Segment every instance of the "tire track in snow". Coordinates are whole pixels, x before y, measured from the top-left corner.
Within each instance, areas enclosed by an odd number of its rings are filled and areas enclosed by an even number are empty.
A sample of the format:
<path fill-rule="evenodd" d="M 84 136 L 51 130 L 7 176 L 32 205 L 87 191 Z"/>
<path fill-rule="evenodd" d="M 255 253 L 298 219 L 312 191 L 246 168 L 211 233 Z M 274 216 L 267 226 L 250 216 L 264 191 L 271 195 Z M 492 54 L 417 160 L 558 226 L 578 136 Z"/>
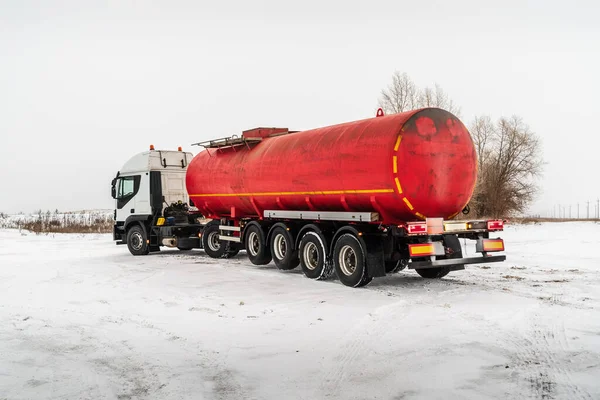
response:
<path fill-rule="evenodd" d="M 573 382 L 572 375 L 573 371 L 569 367 L 569 347 L 563 322 L 551 322 L 542 324 L 538 321 L 539 317 L 535 315 L 530 319 L 531 323 L 522 336 L 500 328 L 492 323 L 482 327 L 485 331 L 485 336 L 496 336 L 501 343 L 503 352 L 510 360 L 511 376 L 515 378 L 517 386 L 524 391 L 521 395 L 525 398 L 540 399 L 578 399 L 587 400 L 593 398 L 590 394 Z"/>
<path fill-rule="evenodd" d="M 322 375 L 322 381 L 320 387 L 322 393 L 327 397 L 339 393 L 343 383 L 356 371 L 356 367 L 359 362 L 363 362 L 366 356 L 370 354 L 371 350 L 367 343 L 380 332 L 384 332 L 397 326 L 398 320 L 403 318 L 411 311 L 404 306 L 408 303 L 404 300 L 395 302 L 391 304 L 379 307 L 366 315 L 339 341 L 343 343 L 339 348 L 338 355 L 333 357 L 329 366 Z"/>

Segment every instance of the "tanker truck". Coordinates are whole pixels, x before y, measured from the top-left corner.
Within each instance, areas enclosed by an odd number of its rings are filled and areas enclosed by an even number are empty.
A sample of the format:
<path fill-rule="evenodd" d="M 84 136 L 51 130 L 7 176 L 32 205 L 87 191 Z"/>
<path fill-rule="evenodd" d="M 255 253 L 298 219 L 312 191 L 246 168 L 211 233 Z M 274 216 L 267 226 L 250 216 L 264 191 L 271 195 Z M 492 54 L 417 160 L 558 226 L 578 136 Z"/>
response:
<path fill-rule="evenodd" d="M 366 286 L 372 279 L 412 268 L 423 278 L 441 278 L 470 264 L 501 262 L 505 260 L 503 239 L 497 236 L 504 227 L 504 220 L 475 220 L 456 217 L 461 213 L 467 214 L 477 177 L 477 155 L 470 133 L 456 116 L 440 108 L 423 108 L 386 116 L 380 109 L 374 117 L 310 130 L 294 131 L 284 128 L 261 127 L 244 131 L 239 135 L 196 143 L 202 150 L 196 155 L 180 150 L 155 150 L 153 146 L 128 160 L 112 181 L 112 195 L 116 202 L 113 238 L 117 244 L 126 244 L 131 254 L 138 256 L 157 252 L 164 246 L 185 251 L 200 249 L 209 257 L 227 259 L 243 251 L 253 265 L 265 265 L 272 262 L 280 270 L 285 271 L 300 267 L 307 278 L 321 280 L 336 277 L 342 284 L 352 287 Z M 460 239 L 475 241 L 476 256 L 464 257 Z"/>

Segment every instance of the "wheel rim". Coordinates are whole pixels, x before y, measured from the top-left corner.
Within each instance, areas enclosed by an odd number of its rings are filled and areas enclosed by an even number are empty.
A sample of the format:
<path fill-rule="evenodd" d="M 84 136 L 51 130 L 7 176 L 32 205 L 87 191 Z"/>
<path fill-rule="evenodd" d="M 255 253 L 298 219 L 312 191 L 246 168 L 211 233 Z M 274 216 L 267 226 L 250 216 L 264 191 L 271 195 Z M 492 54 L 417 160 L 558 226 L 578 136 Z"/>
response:
<path fill-rule="evenodd" d="M 344 275 L 349 276 L 353 274 L 356 269 L 357 260 L 355 252 L 350 245 L 346 245 L 342 247 L 342 248 L 339 254 L 338 260 L 339 264 L 341 270 Z"/>
<path fill-rule="evenodd" d="M 209 248 L 213 251 L 219 251 L 220 249 L 220 242 L 218 232 L 214 231 L 216 232 L 213 232 L 209 233 L 208 240 L 208 244 Z"/>
<path fill-rule="evenodd" d="M 133 232 L 131 238 L 131 246 L 134 250 L 138 251 L 139 249 L 140 251 L 143 246 L 143 238 L 140 232 Z"/>
<path fill-rule="evenodd" d="M 248 250 L 252 256 L 257 256 L 258 252 L 259 252 L 260 244 L 258 234 L 255 232 L 251 232 L 248 237 Z"/>
<path fill-rule="evenodd" d="M 319 263 L 319 254 L 317 246 L 314 243 L 310 242 L 305 245 L 303 252 L 303 257 L 306 267 L 310 270 L 315 270 Z"/>
<path fill-rule="evenodd" d="M 274 239 L 273 247 L 274 255 L 275 255 L 277 259 L 282 260 L 284 259 L 287 252 L 287 242 L 283 234 L 277 234 Z"/>

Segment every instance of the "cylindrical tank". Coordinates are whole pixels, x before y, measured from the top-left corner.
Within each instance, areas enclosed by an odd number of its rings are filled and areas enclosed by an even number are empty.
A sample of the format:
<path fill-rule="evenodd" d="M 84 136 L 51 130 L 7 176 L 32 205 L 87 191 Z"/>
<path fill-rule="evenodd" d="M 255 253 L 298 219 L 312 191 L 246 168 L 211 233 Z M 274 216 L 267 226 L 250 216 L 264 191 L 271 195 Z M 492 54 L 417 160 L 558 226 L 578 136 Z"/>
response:
<path fill-rule="evenodd" d="M 452 218 L 464 208 L 472 196 L 477 174 L 476 150 L 468 130 L 456 116 L 440 108 L 426 108 L 397 114 L 377 117 L 310 130 L 266 137 L 259 143 L 219 149 L 207 149 L 196 155 L 188 167 L 186 181 L 188 192 L 194 203 L 204 214 L 212 218 L 228 216 L 238 218 L 262 215 L 264 210 L 301 210 L 378 212 L 383 223 L 397 223 L 429 217 Z"/>

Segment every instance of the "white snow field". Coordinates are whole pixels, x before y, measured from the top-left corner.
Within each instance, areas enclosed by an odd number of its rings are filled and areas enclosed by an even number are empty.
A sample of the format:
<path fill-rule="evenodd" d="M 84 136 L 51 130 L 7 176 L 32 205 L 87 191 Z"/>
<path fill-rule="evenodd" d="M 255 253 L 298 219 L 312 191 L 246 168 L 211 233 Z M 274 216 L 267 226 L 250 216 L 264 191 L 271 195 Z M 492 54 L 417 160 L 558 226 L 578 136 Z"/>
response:
<path fill-rule="evenodd" d="M 501 236 L 505 238 L 507 262 L 473 266 L 436 281 L 423 279 L 408 269 L 390 277 L 376 279 L 363 289 L 351 289 L 336 281 L 310 281 L 298 270 L 283 273 L 272 265 L 254 267 L 242 253 L 230 260 L 212 260 L 201 251 L 164 250 L 155 255 L 134 258 L 124 246 L 116 246 L 109 235 L 21 235 L 18 230 L 0 230 L 0 399 L 409 399 L 600 399 L 600 224 L 579 222 L 508 226 Z"/>

